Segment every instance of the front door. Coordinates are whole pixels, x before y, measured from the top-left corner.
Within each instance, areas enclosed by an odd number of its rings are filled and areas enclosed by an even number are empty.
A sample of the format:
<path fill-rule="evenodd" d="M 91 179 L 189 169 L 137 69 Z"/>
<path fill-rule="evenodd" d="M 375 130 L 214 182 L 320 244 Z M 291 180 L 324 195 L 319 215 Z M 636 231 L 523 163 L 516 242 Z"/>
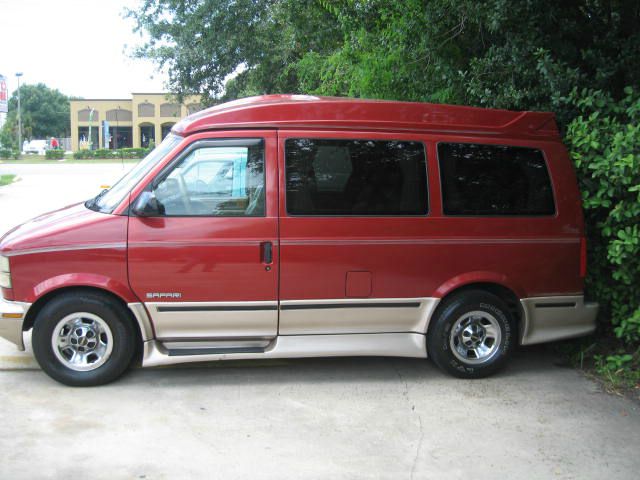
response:
<path fill-rule="evenodd" d="M 134 292 L 145 304 L 152 318 L 158 340 L 183 342 L 188 341 L 266 339 L 276 337 L 278 318 L 278 288 L 277 147 L 275 133 L 270 131 L 252 131 L 250 135 L 218 133 L 192 141 L 145 189 L 157 198 L 159 214 L 152 217 L 138 217 L 132 214 L 129 221 L 128 244 L 129 279 Z"/>

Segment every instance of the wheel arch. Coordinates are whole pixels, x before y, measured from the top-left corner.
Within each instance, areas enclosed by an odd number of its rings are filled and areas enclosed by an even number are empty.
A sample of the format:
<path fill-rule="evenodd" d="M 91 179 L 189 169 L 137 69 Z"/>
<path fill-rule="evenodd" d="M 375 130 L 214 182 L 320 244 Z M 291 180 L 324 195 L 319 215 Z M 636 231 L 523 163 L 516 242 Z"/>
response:
<path fill-rule="evenodd" d="M 93 286 L 67 286 L 51 290 L 40 297 L 32 304 L 28 311 L 23 323 L 22 330 L 26 331 L 33 328 L 36 317 L 45 305 L 55 298 L 63 294 L 70 293 L 80 293 L 84 292 L 91 293 L 97 293 L 110 298 L 120 304 L 128 314 L 129 320 L 134 326 L 134 330 L 136 334 L 135 342 L 138 353 L 142 351 L 143 339 L 146 336 L 140 321 L 124 299 L 118 295 L 108 290 Z"/>
<path fill-rule="evenodd" d="M 489 281 L 477 281 L 475 282 L 465 283 L 449 289 L 441 298 L 437 306 L 432 315 L 434 319 L 447 304 L 450 298 L 463 294 L 468 291 L 484 291 L 493 294 L 505 302 L 517 326 L 518 332 L 518 339 L 521 339 L 524 326 L 524 313 L 520 298 L 514 290 L 500 283 Z M 429 335 L 429 327 L 432 323 L 430 320 L 426 334 Z"/>

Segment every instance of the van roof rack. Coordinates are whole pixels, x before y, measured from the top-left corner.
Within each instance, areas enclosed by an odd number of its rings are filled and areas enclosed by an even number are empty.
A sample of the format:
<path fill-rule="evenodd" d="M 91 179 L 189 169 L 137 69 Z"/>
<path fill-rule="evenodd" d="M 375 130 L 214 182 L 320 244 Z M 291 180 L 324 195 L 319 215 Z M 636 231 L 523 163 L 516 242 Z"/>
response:
<path fill-rule="evenodd" d="M 356 129 L 433 133 L 468 133 L 476 135 L 534 138 L 560 138 L 554 114 L 549 112 L 516 111 L 438 104 L 302 95 L 265 95 L 242 99 L 217 105 L 188 116 L 174 126 L 173 132 L 184 135 L 206 130 L 237 128 L 311 128 Z"/>

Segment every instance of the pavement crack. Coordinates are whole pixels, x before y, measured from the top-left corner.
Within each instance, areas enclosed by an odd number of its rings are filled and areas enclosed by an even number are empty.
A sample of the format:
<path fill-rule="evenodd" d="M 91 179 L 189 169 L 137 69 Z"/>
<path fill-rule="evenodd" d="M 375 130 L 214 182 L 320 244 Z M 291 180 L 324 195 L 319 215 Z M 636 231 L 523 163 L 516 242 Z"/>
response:
<path fill-rule="evenodd" d="M 410 480 L 413 480 L 417 466 L 417 463 L 420 456 L 424 438 L 424 432 L 422 419 L 420 413 L 416 410 L 415 405 L 410 399 L 408 383 L 406 379 L 401 373 L 395 361 L 392 361 L 391 364 L 399 380 L 403 383 L 404 388 L 402 395 L 409 406 L 410 406 L 411 410 L 417 417 L 419 429 L 419 436 L 416 447 L 415 454 L 412 465 L 410 476 Z"/>
<path fill-rule="evenodd" d="M 420 432 L 420 436 L 416 450 L 415 455 L 412 466 L 410 479 L 413 480 L 414 476 L 421 450 L 424 438 L 424 433 L 421 416 L 417 413 L 418 419 Z"/>

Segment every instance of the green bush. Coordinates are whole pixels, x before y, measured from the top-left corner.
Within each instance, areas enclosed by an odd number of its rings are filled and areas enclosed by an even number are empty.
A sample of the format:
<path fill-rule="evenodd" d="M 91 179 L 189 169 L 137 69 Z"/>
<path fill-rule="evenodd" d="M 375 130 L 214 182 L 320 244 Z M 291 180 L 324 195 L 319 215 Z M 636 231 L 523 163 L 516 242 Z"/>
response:
<path fill-rule="evenodd" d="M 57 160 L 64 159 L 64 151 L 62 150 L 46 150 L 45 153 L 45 158 L 49 160 Z"/>
<path fill-rule="evenodd" d="M 139 159 L 144 158 L 150 150 L 142 148 L 123 148 L 114 150 L 107 149 L 87 150 L 81 150 L 74 152 L 73 157 L 75 159 L 122 159 L 120 158 L 129 159 Z"/>
<path fill-rule="evenodd" d="M 76 159 L 84 159 L 93 158 L 93 152 L 88 150 L 80 150 L 73 153 L 73 158 Z"/>
<path fill-rule="evenodd" d="M 632 348 L 640 339 L 640 93 L 627 86 L 623 100 L 615 101 L 608 94 L 601 91 L 574 91 L 570 99 L 578 114 L 568 127 L 567 140 L 575 164 L 582 193 L 588 238 L 589 272 L 587 279 L 587 293 L 596 298 L 602 306 L 602 318 L 610 319 L 614 334 Z M 628 357 L 619 357 L 622 366 Z"/>
<path fill-rule="evenodd" d="M 0 159 L 18 159 L 19 157 L 19 153 L 17 150 L 13 150 L 8 148 L 0 148 Z"/>
<path fill-rule="evenodd" d="M 149 150 L 142 148 L 124 148 L 119 150 L 120 154 L 123 158 L 136 159 L 144 158 L 147 154 Z"/>
<path fill-rule="evenodd" d="M 118 151 L 116 150 L 102 149 L 98 149 L 91 152 L 93 156 L 92 158 L 108 158 L 115 157 L 118 155 L 116 155 Z"/>

